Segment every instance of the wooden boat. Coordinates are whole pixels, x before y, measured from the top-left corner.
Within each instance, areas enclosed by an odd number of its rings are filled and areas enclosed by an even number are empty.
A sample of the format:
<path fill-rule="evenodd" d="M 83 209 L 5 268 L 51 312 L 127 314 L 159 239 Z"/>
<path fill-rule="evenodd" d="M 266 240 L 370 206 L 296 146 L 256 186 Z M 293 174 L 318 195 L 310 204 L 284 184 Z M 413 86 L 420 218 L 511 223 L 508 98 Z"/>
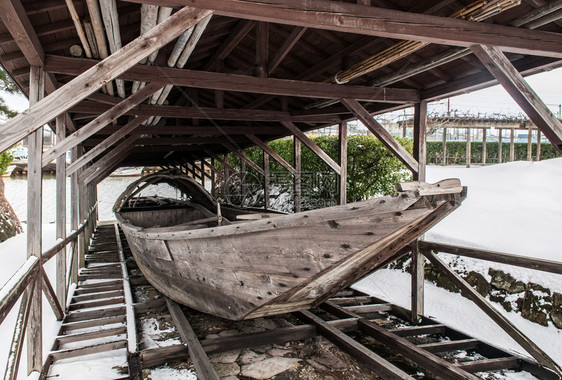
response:
<path fill-rule="evenodd" d="M 220 213 L 216 212 L 217 204 L 200 185 L 186 177 L 167 174 L 155 174 L 143 178 L 130 186 L 115 203 L 114 210 L 138 265 L 149 282 L 170 299 L 200 311 L 233 320 L 247 319 L 307 309 L 317 304 L 372 272 L 406 253 L 406 246 L 459 206 L 466 196 L 466 189 L 461 186 L 459 180 L 446 180 L 434 185 L 412 182 L 399 185 L 397 194 L 350 204 L 286 215 L 220 205 Z M 133 197 L 148 184 L 168 183 L 189 196 L 177 203 L 157 197 Z"/>

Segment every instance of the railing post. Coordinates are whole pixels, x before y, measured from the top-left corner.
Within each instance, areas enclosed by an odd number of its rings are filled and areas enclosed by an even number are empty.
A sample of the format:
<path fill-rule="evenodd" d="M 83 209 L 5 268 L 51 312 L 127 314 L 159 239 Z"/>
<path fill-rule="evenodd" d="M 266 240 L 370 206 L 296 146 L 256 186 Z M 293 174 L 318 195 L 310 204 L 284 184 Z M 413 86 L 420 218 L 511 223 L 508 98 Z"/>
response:
<path fill-rule="evenodd" d="M 417 324 L 424 313 L 424 261 L 425 259 L 418 246 L 418 239 L 411 243 L 412 253 L 411 252 L 412 263 L 411 286 L 411 321 Z"/>
<path fill-rule="evenodd" d="M 269 155 L 267 152 L 263 151 L 263 159 L 264 181 L 264 208 L 265 210 L 269 209 L 270 205 L 269 206 L 270 187 L 269 189 L 270 183 L 270 170 Z"/>
<path fill-rule="evenodd" d="M 27 235 L 27 257 L 35 256 L 41 260 L 42 240 L 42 164 L 43 128 L 40 128 L 29 136 L 28 155 Z M 27 332 L 27 364 L 28 374 L 42 369 L 42 278 L 38 275 L 30 285 L 33 289 Z M 31 106 L 38 102 L 44 95 L 45 74 L 42 68 L 37 66 L 31 66 L 30 73 L 29 100 Z"/>
<path fill-rule="evenodd" d="M 79 224 L 79 214 L 78 210 L 79 205 L 78 192 L 78 174 L 80 170 L 71 175 L 71 229 L 77 231 Z M 71 280 L 72 283 L 77 283 L 78 279 L 78 263 L 79 241 L 79 236 L 77 236 L 76 239 L 72 245 L 72 257 Z M 78 161 L 79 157 L 78 147 L 74 147 L 71 151 L 71 156 L 72 162 Z"/>
<path fill-rule="evenodd" d="M 348 131 L 347 126 L 347 122 L 340 122 L 339 129 L 339 164 L 341 169 L 338 175 L 338 204 L 341 205 L 346 204 L 347 198 L 347 155 L 347 135 Z"/>

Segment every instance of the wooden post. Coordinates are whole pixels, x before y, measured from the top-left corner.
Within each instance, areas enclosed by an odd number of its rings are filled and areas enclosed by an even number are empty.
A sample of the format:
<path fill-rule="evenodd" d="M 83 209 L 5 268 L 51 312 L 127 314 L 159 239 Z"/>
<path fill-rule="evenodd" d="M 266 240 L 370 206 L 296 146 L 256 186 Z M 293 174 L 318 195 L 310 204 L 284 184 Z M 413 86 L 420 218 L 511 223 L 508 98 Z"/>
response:
<path fill-rule="evenodd" d="M 241 164 L 240 168 L 241 168 L 240 172 L 241 194 L 241 202 L 243 202 L 246 196 L 246 192 L 247 190 L 245 181 L 246 179 L 246 162 L 243 160 L 241 160 Z M 244 149 L 239 152 L 244 155 Z M 241 203 L 241 206 L 243 206 L 243 203 Z"/>
<path fill-rule="evenodd" d="M 528 131 L 528 135 L 527 150 L 527 161 L 532 161 L 532 131 L 529 127 Z"/>
<path fill-rule="evenodd" d="M 512 127 L 510 137 L 510 162 L 516 161 L 515 160 L 515 131 Z"/>
<path fill-rule="evenodd" d="M 346 121 L 339 123 L 339 158 L 340 172 L 338 176 L 338 204 L 342 205 L 346 204 L 347 200 L 347 136 L 348 130 Z"/>
<path fill-rule="evenodd" d="M 78 229 L 79 223 L 79 211 L 78 182 L 78 175 L 80 171 L 78 171 L 71 176 L 71 229 L 75 231 Z M 78 260 L 79 242 L 79 238 L 72 244 L 72 252 L 71 283 L 77 283 L 78 279 Z M 76 162 L 80 157 L 78 146 L 71 150 L 71 158 L 72 162 Z"/>
<path fill-rule="evenodd" d="M 484 127 L 482 130 L 483 135 L 482 133 L 482 164 L 485 165 L 487 160 L 487 131 Z"/>
<path fill-rule="evenodd" d="M 442 165 L 445 166 L 447 165 L 447 128 L 443 128 L 443 132 L 442 141 L 443 141 L 442 148 L 443 156 L 442 161 Z"/>
<path fill-rule="evenodd" d="M 35 256 L 41 260 L 42 250 L 42 173 L 43 127 L 40 127 L 29 136 L 28 143 L 27 217 L 27 257 Z M 27 361 L 28 375 L 34 371 L 40 372 L 42 367 L 42 279 L 39 274 L 32 283 L 33 292 L 27 330 Z M 44 96 L 45 74 L 42 68 L 37 66 L 31 66 L 30 71 L 29 99 L 30 107 L 37 103 Z"/>
<path fill-rule="evenodd" d="M 407 132 L 406 123 L 404 122 L 402 129 L 402 137 L 405 138 L 406 138 Z"/>
<path fill-rule="evenodd" d="M 228 153 L 224 153 L 224 158 L 223 160 L 225 164 L 224 165 L 224 196 L 228 201 L 229 194 L 230 196 L 229 187 L 229 181 L 230 173 L 228 167 Z"/>
<path fill-rule="evenodd" d="M 414 181 L 425 181 L 427 152 L 426 145 L 427 117 L 427 102 L 423 101 L 416 104 L 414 108 L 414 127 L 413 131 L 414 145 L 413 149 L 414 157 L 418 164 L 417 167 L 417 172 L 412 171 Z"/>
<path fill-rule="evenodd" d="M 470 168 L 471 160 L 471 130 L 470 128 L 466 128 L 466 167 L 469 168 Z"/>
<path fill-rule="evenodd" d="M 536 160 L 537 162 L 540 161 L 541 151 L 541 132 L 538 128 L 537 131 L 537 143 L 536 156 Z"/>
<path fill-rule="evenodd" d="M 204 189 L 205 187 L 205 167 L 203 161 L 203 159 L 202 159 L 199 161 L 200 165 L 199 165 L 201 176 L 201 184 Z"/>
<path fill-rule="evenodd" d="M 87 213 L 87 183 L 79 180 L 78 187 L 78 216 L 79 224 L 83 223 Z M 87 248 L 87 233 L 86 229 L 78 236 L 79 256 L 78 265 L 79 269 L 85 267 L 85 255 Z M 79 148 L 80 153 L 83 154 L 83 149 Z"/>
<path fill-rule="evenodd" d="M 499 129 L 498 140 L 498 163 L 502 163 L 503 147 L 502 145 L 503 143 L 502 139 L 503 129 Z"/>
<path fill-rule="evenodd" d="M 420 320 L 424 313 L 424 261 L 425 259 L 418 246 L 418 239 L 411 243 L 412 251 L 412 255 L 411 253 L 412 261 L 411 288 L 411 321 L 417 324 Z"/>
<path fill-rule="evenodd" d="M 56 160 L 56 238 L 64 240 L 66 236 L 66 154 L 59 156 Z M 59 303 L 64 309 L 66 304 L 66 246 L 57 254 L 56 263 L 56 293 Z M 56 132 L 57 142 L 64 140 L 66 133 L 66 126 L 64 113 L 56 118 Z"/>
<path fill-rule="evenodd" d="M 270 179 L 270 172 L 269 155 L 267 152 L 263 151 L 263 159 L 264 181 L 264 209 L 268 210 L 270 206 L 269 203 L 269 197 L 270 191 L 269 187 Z"/>
<path fill-rule="evenodd" d="M 301 141 L 295 136 L 293 136 L 294 142 L 294 167 L 295 171 L 294 176 L 294 212 L 297 213 L 301 211 L 302 196 L 301 169 Z"/>

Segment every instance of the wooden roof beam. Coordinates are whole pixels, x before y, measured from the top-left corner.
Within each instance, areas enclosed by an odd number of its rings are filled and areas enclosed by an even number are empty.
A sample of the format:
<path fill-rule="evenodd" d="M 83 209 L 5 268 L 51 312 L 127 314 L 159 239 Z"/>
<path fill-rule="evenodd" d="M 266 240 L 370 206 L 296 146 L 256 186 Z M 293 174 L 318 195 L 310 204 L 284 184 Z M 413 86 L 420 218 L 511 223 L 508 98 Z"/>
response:
<path fill-rule="evenodd" d="M 259 0 L 164 0 L 167 5 L 188 5 L 213 10 L 220 15 L 276 23 L 391 38 L 466 47 L 476 44 L 494 44 L 503 51 L 516 53 L 538 55 L 562 59 L 562 35 L 541 31 L 532 31 L 488 23 L 480 23 L 416 13 L 411 13 L 348 3 L 324 0 L 311 0 L 304 2 L 288 2 L 284 0 L 270 0 L 266 2 Z M 131 2 L 144 3 L 163 3 L 157 0 L 126 0 Z"/>
<path fill-rule="evenodd" d="M 118 78 L 128 80 L 140 80 L 151 77 L 151 81 L 193 88 L 265 94 L 300 97 L 329 99 L 348 98 L 366 101 L 401 103 L 416 102 L 420 100 L 417 90 L 408 89 L 380 88 L 367 86 L 341 85 L 327 83 L 271 78 L 261 78 L 232 74 L 209 72 L 155 66 L 138 65 L 120 74 Z M 53 56 L 47 56 L 47 63 L 46 70 L 53 73 L 66 74 L 78 74 L 93 66 L 97 62 L 94 60 Z"/>
<path fill-rule="evenodd" d="M 296 44 L 308 29 L 309 28 L 303 27 L 295 27 L 289 36 L 285 40 L 283 44 L 272 59 L 266 74 L 270 75 L 274 72 L 291 50 Z"/>
<path fill-rule="evenodd" d="M 229 143 L 223 143 L 222 145 L 226 147 L 229 151 L 237 156 L 260 174 L 263 176 L 265 174 L 264 170 L 246 156 L 243 151 L 241 151 Z"/>
<path fill-rule="evenodd" d="M 552 113 L 540 98 L 533 90 L 507 58 L 496 46 L 476 45 L 471 47 L 472 51 L 518 104 L 534 123 L 544 134 L 555 147 L 558 151 L 562 153 L 562 123 Z"/>
<path fill-rule="evenodd" d="M 260 135 L 281 135 L 287 131 L 282 127 L 274 126 L 263 126 L 259 125 L 253 126 L 222 126 L 224 125 L 210 126 L 176 125 L 171 126 L 161 125 L 163 126 L 141 126 L 136 129 L 139 133 L 159 135 L 185 135 L 212 136 L 231 135 L 252 133 Z M 115 126 L 108 126 L 97 133 L 96 136 L 103 135 L 111 135 L 120 131 L 126 126 L 121 125 Z"/>
<path fill-rule="evenodd" d="M 5 150 L 70 108 L 109 82 L 145 57 L 169 43 L 185 30 L 195 25 L 201 20 L 209 16 L 212 12 L 186 7 L 177 12 L 165 21 L 141 36 L 65 85 L 55 91 L 16 117 L 12 119 L 0 127 L 0 152 Z M 4 5 L 13 8 L 12 4 L 18 0 L 0 0 L 3 10 L 0 14 L 4 19 L 6 13 L 11 14 L 15 12 L 5 12 Z M 22 44 L 28 51 L 33 49 L 34 44 L 32 40 Z M 23 24 L 24 31 L 20 28 L 11 34 L 19 37 L 22 33 L 26 33 L 27 29 Z M 3 21 L 10 23 L 16 13 Z M 15 20 L 13 26 L 22 25 L 21 21 Z"/>
<path fill-rule="evenodd" d="M 276 152 L 268 146 L 267 142 L 263 141 L 256 136 L 252 134 L 245 135 L 262 149 L 266 153 L 274 159 L 293 175 L 297 173 L 296 169 L 291 165 Z"/>
<path fill-rule="evenodd" d="M 183 119 L 192 119 L 246 121 L 268 121 L 273 122 L 286 121 L 312 123 L 340 123 L 341 117 L 330 114 L 325 115 L 319 114 L 297 114 L 293 115 L 288 112 L 278 111 L 258 110 L 223 109 L 203 107 L 163 106 L 143 104 L 141 104 L 124 113 L 126 115 L 144 115 L 165 117 Z M 102 104 L 85 102 L 82 104 L 74 107 L 68 112 L 97 115 L 108 110 L 109 106 Z"/>

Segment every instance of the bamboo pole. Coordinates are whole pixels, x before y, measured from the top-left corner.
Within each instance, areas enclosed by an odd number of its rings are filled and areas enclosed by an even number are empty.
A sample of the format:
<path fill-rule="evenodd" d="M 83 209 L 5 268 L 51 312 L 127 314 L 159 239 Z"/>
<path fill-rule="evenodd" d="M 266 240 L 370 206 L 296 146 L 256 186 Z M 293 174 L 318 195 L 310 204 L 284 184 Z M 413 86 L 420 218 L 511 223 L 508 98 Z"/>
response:
<path fill-rule="evenodd" d="M 70 14 L 83 48 L 85 54 L 87 58 L 92 58 L 92 52 L 89 44 L 83 27 L 73 2 L 73 0 L 65 0 Z"/>
<path fill-rule="evenodd" d="M 105 32 L 108 38 L 110 51 L 112 54 L 122 48 L 122 44 L 118 12 L 116 2 L 116 0 L 99 0 L 101 11 L 103 18 L 103 22 L 105 26 Z M 118 79 L 115 81 L 119 97 L 125 98 L 125 81 Z"/>

